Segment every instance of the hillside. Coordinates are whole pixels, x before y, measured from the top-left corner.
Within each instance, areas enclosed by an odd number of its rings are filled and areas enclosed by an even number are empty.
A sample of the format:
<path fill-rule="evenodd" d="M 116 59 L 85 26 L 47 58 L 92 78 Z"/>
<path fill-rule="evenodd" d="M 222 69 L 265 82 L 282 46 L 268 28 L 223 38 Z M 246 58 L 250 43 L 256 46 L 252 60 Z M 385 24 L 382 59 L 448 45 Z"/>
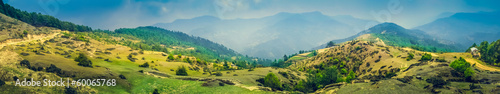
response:
<path fill-rule="evenodd" d="M 408 48 L 404 48 L 380 45 L 382 43 L 353 40 L 335 47 L 329 48 L 324 52 L 318 53 L 319 55 L 296 62 L 287 68 L 301 71 L 310 72 L 308 78 L 304 82 L 305 86 L 310 87 L 317 86 L 321 88 L 308 88 L 313 90 L 303 90 L 303 91 L 319 93 L 373 93 L 412 93 L 419 92 L 419 94 L 426 93 L 471 93 L 475 92 L 488 93 L 496 93 L 500 92 L 500 88 L 496 87 L 499 80 L 500 73 L 492 71 L 499 71 L 499 67 L 485 66 L 476 62 L 482 62 L 472 57 L 469 53 L 435 53 L 418 51 Z M 475 74 L 471 79 L 463 77 L 464 73 L 459 73 L 449 66 L 451 62 L 457 60 L 462 57 L 471 64 Z M 325 76 L 332 76 L 337 79 L 336 82 L 324 83 L 308 82 L 314 79 L 328 79 L 317 75 L 319 74 Z M 324 71 L 333 68 L 337 71 L 338 75 L 330 75 Z M 421 59 L 428 53 L 431 58 L 428 60 Z M 407 59 L 410 54 L 414 55 L 412 59 Z M 473 88 L 479 86 L 483 88 Z"/>
<path fill-rule="evenodd" d="M 255 80 L 262 78 L 268 73 L 288 72 L 292 75 L 300 74 L 300 72 L 292 72 L 286 69 L 276 69 L 260 67 L 255 67 L 255 63 L 243 62 L 253 66 L 250 72 L 246 67 L 233 66 L 227 67 L 227 64 L 237 64 L 241 61 L 231 61 L 227 60 L 215 61 L 206 61 L 196 56 L 205 52 L 198 52 L 195 54 L 171 54 L 177 51 L 188 51 L 196 52 L 196 49 L 205 49 L 197 44 L 186 44 L 189 43 L 196 43 L 196 41 L 204 41 L 204 43 L 211 43 L 204 40 L 186 35 L 182 33 L 169 31 L 151 27 L 140 27 L 133 29 L 121 29 L 114 32 L 103 31 L 83 32 L 73 32 L 56 30 L 48 31 L 54 35 L 46 36 L 39 36 L 41 38 L 20 40 L 14 43 L 0 43 L 5 46 L 0 51 L 0 76 L 0 93 L 67 93 L 71 94 L 78 93 L 150 93 L 155 91 L 162 93 L 271 93 L 269 88 L 258 86 L 259 82 Z M 86 79 L 106 79 L 115 81 L 116 86 L 70 86 L 69 88 L 63 87 L 29 87 L 15 86 L 16 79 L 31 78 L 39 81 L 46 79 L 53 80 L 62 78 L 71 80 Z M 161 52 L 144 50 L 150 47 L 141 42 L 149 41 L 154 42 L 144 36 L 156 37 L 150 34 L 156 34 L 165 36 L 175 44 L 167 45 L 168 42 L 156 41 L 165 44 L 159 46 L 167 48 Z M 283 80 L 288 79 L 292 80 L 301 79 L 296 76 L 291 77 L 278 75 Z M 184 66 L 187 76 L 178 75 L 177 71 L 181 71 Z M 132 45 L 124 46 L 128 41 L 143 46 L 136 46 Z M 142 35 L 134 35 L 136 31 L 140 31 Z M 191 41 L 185 38 L 198 39 Z M 178 33 L 176 34 L 165 34 L 163 33 Z M 182 44 L 178 42 L 187 43 Z"/>
<path fill-rule="evenodd" d="M 497 40 L 500 35 L 500 32 L 498 32 L 500 29 L 500 20 L 496 17 L 500 16 L 500 12 L 495 11 L 493 12 L 488 12 L 466 13 L 457 13 L 449 17 L 441 18 L 434 21 L 430 23 L 414 28 L 414 29 L 418 29 L 423 31 L 437 38 L 447 39 L 448 40 L 461 44 L 460 49 L 466 49 L 470 45 L 474 43 L 479 43 L 483 41 L 487 41 L 491 42 Z M 464 51 L 466 50 L 461 50 Z"/>
<path fill-rule="evenodd" d="M 0 13 L 1 13 L 12 18 L 17 19 L 33 26 L 40 27 L 50 27 L 57 28 L 62 30 L 77 31 L 89 31 L 93 30 L 91 28 L 87 26 L 79 25 L 69 22 L 65 21 L 62 21 L 52 16 L 48 15 L 44 15 L 40 13 L 23 11 L 19 9 L 17 9 L 13 7 L 8 4 L 5 4 L 3 0 L 0 0 Z"/>
<path fill-rule="evenodd" d="M 160 23 L 153 25 L 155 26 L 171 30 L 183 32 L 208 39 L 226 46 L 233 49 L 238 52 L 252 56 L 256 56 L 264 58 L 273 59 L 279 58 L 286 54 L 291 54 L 299 51 L 300 50 L 307 50 L 330 40 L 337 39 L 341 39 L 359 32 L 364 29 L 364 25 L 371 20 L 364 20 L 352 17 L 340 16 L 329 16 L 325 15 L 320 12 L 292 13 L 287 13 L 283 12 L 270 16 L 260 18 L 246 19 L 221 19 L 211 16 L 204 16 L 188 19 L 177 20 L 171 23 Z"/>
<path fill-rule="evenodd" d="M 53 28 L 41 27 L 35 27 L 23 22 L 16 19 L 11 18 L 3 14 L 0 14 L 0 27 L 3 27 L 1 28 L 0 29 L 0 42 L 4 42 L 9 39 L 28 39 L 33 37 L 33 35 L 48 34 L 52 33 L 49 31 L 54 29 Z"/>
<path fill-rule="evenodd" d="M 410 47 L 421 51 L 438 52 L 454 52 L 464 50 L 457 48 L 463 46 L 461 45 L 451 41 L 438 38 L 429 35 L 422 31 L 418 30 L 412 30 L 406 29 L 396 24 L 392 23 L 383 23 L 372 27 L 357 34 L 353 36 L 343 39 L 335 40 L 331 40 L 336 43 L 341 43 L 352 40 L 358 38 L 358 37 L 366 34 L 370 34 L 370 37 L 365 39 L 365 40 L 374 42 L 380 40 L 382 40 L 385 44 L 390 46 L 405 47 Z M 314 48 L 316 49 L 323 48 L 327 45 L 325 44 L 324 44 L 319 47 Z"/>

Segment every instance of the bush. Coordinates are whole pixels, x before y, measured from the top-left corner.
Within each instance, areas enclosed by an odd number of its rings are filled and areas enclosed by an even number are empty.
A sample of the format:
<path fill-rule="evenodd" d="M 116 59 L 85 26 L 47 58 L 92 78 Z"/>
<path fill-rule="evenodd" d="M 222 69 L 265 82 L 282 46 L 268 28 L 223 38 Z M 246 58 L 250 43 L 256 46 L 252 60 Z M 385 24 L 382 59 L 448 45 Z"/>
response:
<path fill-rule="evenodd" d="M 27 60 L 22 60 L 20 63 L 21 66 L 25 66 L 29 68 L 30 66 L 31 68 L 30 62 Z"/>
<path fill-rule="evenodd" d="M 49 66 L 46 70 L 46 72 L 58 73 L 61 73 L 61 69 L 56 67 L 55 65 L 51 64 L 50 67 Z"/>
<path fill-rule="evenodd" d="M 351 70 L 347 76 L 345 81 L 348 83 L 350 83 L 352 79 L 354 79 L 356 76 L 356 74 Z"/>
<path fill-rule="evenodd" d="M 460 58 L 452 62 L 449 66 L 461 73 L 465 73 L 464 74 L 465 77 L 469 77 L 473 76 L 474 72 L 471 68 L 470 63 L 467 62 L 464 58 L 460 57 Z"/>
<path fill-rule="evenodd" d="M 215 72 L 217 73 L 213 73 L 213 75 L 220 76 L 224 75 L 220 72 Z"/>
<path fill-rule="evenodd" d="M 473 76 L 475 72 L 470 68 L 468 68 L 464 71 L 464 75 L 466 78 L 471 77 Z"/>
<path fill-rule="evenodd" d="M 127 78 L 123 75 L 121 74 L 118 76 L 122 79 L 126 79 Z"/>
<path fill-rule="evenodd" d="M 428 79 L 426 79 L 426 82 L 433 84 L 433 87 L 440 88 L 444 85 L 448 84 L 448 82 L 439 77 L 432 77 Z"/>
<path fill-rule="evenodd" d="M 427 61 L 432 59 L 432 58 L 431 54 L 425 53 L 423 56 L 422 54 L 421 61 Z"/>
<path fill-rule="evenodd" d="M 406 59 L 408 61 L 412 60 L 414 58 L 414 54 L 410 53 L 408 53 L 408 55 Z"/>
<path fill-rule="evenodd" d="M 75 90 L 75 88 L 70 87 L 65 90 L 65 94 L 77 94 L 77 90 Z"/>
<path fill-rule="evenodd" d="M 4 81 L 0 79 L 0 86 L 2 86 L 6 83 Z"/>
<path fill-rule="evenodd" d="M 133 62 L 137 61 L 136 60 L 136 58 L 134 58 L 132 54 L 130 54 L 127 56 L 127 60 L 128 59 Z"/>
<path fill-rule="evenodd" d="M 437 58 L 437 60 L 435 61 L 440 62 L 446 62 L 445 58 L 444 57 L 442 58 Z"/>
<path fill-rule="evenodd" d="M 151 94 L 160 94 L 158 91 L 158 89 L 155 89 L 153 93 Z"/>
<path fill-rule="evenodd" d="M 149 66 L 150 65 L 146 62 L 143 64 L 138 66 L 141 67 L 148 68 Z"/>
<path fill-rule="evenodd" d="M 189 75 L 188 74 L 186 69 L 183 65 L 182 67 L 178 67 L 178 69 L 176 71 L 176 75 L 185 76 Z"/>
<path fill-rule="evenodd" d="M 328 67 L 321 71 L 310 71 L 307 76 L 307 78 L 305 81 L 301 81 L 302 83 L 299 82 L 295 87 L 296 89 L 301 91 L 304 92 L 313 92 L 321 88 L 326 85 L 338 82 L 344 82 L 345 80 L 344 78 L 340 78 L 340 76 L 339 72 L 336 67 Z"/>
<path fill-rule="evenodd" d="M 255 68 L 249 68 L 248 71 L 254 71 Z"/>
<path fill-rule="evenodd" d="M 275 89 L 279 89 L 280 91 L 281 87 L 281 84 L 279 79 L 276 75 L 272 73 L 268 73 L 266 77 L 265 75 L 264 82 L 264 86 L 269 87 Z"/>
<path fill-rule="evenodd" d="M 174 58 L 173 54 L 169 54 L 169 56 L 167 58 L 170 60 L 174 60 Z"/>
<path fill-rule="evenodd" d="M 76 58 L 75 59 L 76 62 L 80 62 L 78 64 L 79 66 L 88 67 L 93 67 L 92 64 L 91 60 L 89 59 L 88 58 L 85 54 L 81 53 L 78 54 L 80 55 Z"/>

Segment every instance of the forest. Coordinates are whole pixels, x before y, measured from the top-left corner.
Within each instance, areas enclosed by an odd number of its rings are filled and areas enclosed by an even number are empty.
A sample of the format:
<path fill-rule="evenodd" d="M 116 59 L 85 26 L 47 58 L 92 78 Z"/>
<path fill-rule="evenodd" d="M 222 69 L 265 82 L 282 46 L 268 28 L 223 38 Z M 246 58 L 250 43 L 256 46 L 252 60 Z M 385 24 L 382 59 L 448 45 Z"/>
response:
<path fill-rule="evenodd" d="M 48 15 L 44 15 L 40 13 L 32 12 L 22 11 L 13 7 L 8 4 L 4 4 L 3 1 L 4 0 L 0 0 L 0 13 L 2 13 L 8 16 L 19 20 L 27 23 L 33 26 L 38 27 L 44 26 L 57 28 L 62 30 L 75 31 L 90 31 L 93 29 L 90 27 L 82 25 L 78 25 L 70 22 L 64 21 L 62 21 L 52 16 Z"/>
<path fill-rule="evenodd" d="M 476 47 L 479 51 L 480 55 L 480 59 L 486 63 L 490 65 L 499 66 L 500 66 L 500 38 L 499 40 L 488 43 L 488 41 L 482 41 L 478 47 L 475 43 L 470 47 Z"/>
<path fill-rule="evenodd" d="M 256 64 L 260 64 L 263 66 L 267 66 L 271 65 L 271 61 L 267 59 L 263 59 L 252 57 L 244 56 L 220 44 L 218 44 L 203 38 L 192 36 L 186 34 L 181 32 L 167 30 L 155 27 L 149 27 L 128 28 L 124 28 L 118 29 L 114 31 L 102 30 L 98 29 L 87 35 L 85 35 L 100 41 L 105 41 L 111 43 L 119 44 L 130 47 L 134 49 L 141 50 L 157 51 L 164 52 L 170 54 L 180 54 L 189 56 L 193 56 L 200 59 L 200 60 L 212 62 L 218 62 L 227 61 L 235 63 L 238 67 L 247 68 L 247 64 L 249 65 L 254 63 Z M 128 39 L 143 40 L 139 42 L 133 42 L 129 40 L 116 40 L 110 39 L 111 36 L 118 37 L 123 37 Z M 181 47 L 188 48 L 193 46 L 194 50 L 188 50 L 170 49 L 172 48 L 176 48 Z"/>

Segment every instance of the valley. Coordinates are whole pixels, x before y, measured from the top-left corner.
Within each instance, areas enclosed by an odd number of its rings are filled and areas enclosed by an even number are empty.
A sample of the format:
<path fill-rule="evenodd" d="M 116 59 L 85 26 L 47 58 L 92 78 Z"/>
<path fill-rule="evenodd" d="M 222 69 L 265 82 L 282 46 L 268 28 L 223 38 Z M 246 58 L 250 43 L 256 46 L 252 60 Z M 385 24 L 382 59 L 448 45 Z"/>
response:
<path fill-rule="evenodd" d="M 87 26 L 61 20 L 52 16 L 34 12 L 22 11 L 0 0 L 0 94 L 18 93 L 23 94 L 43 93 L 54 94 L 277 94 L 382 94 L 484 94 L 500 94 L 500 39 L 493 37 L 497 32 L 497 24 L 483 19 L 470 21 L 477 27 L 488 23 L 484 32 L 473 32 L 468 35 L 460 34 L 456 32 L 467 32 L 462 30 L 448 29 L 453 27 L 470 28 L 452 22 L 466 22 L 471 20 L 460 20 L 470 16 L 496 14 L 496 12 L 458 13 L 410 30 L 392 22 L 380 23 L 347 15 L 328 16 L 318 11 L 294 13 L 283 12 L 260 18 L 238 19 L 224 19 L 208 15 L 187 19 L 178 19 L 170 23 L 158 23 L 153 26 L 137 26 L 126 28 L 118 28 L 113 30 L 93 29 Z M 35 81 L 67 79 L 67 86 L 18 86 L 25 79 L 31 79 Z M 363 23 L 377 23 L 372 26 Z M 484 33 L 487 37 L 477 37 Z M 440 28 L 434 26 L 445 26 Z"/>

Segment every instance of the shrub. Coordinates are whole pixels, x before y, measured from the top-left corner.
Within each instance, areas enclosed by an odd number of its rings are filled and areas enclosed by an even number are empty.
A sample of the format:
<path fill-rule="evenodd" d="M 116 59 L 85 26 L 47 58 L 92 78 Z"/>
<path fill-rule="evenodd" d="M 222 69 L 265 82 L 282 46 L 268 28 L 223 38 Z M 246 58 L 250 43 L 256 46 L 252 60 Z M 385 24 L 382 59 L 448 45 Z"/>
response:
<path fill-rule="evenodd" d="M 414 54 L 410 53 L 408 53 L 408 55 L 406 59 L 408 61 L 412 60 L 414 58 Z"/>
<path fill-rule="evenodd" d="M 461 73 L 465 73 L 464 74 L 465 77 L 469 77 L 473 76 L 474 72 L 471 68 L 470 63 L 467 62 L 464 58 L 460 57 L 460 58 L 452 62 L 449 66 Z"/>
<path fill-rule="evenodd" d="M 31 54 L 28 53 L 23 52 L 19 54 L 22 54 L 20 55 L 27 56 Z"/>
<path fill-rule="evenodd" d="M 471 77 L 473 76 L 475 72 L 470 68 L 468 68 L 464 71 L 464 75 L 466 78 Z"/>
<path fill-rule="evenodd" d="M 169 56 L 167 58 L 170 60 L 174 60 L 174 58 L 173 54 L 169 54 Z"/>
<path fill-rule="evenodd" d="M 130 54 L 127 56 L 127 60 L 128 59 L 133 62 L 135 62 L 136 58 L 134 58 L 132 54 Z"/>
<path fill-rule="evenodd" d="M 65 90 L 65 94 L 77 94 L 77 90 L 75 90 L 75 88 L 70 87 Z"/>
<path fill-rule="evenodd" d="M 254 71 L 255 68 L 249 68 L 248 71 Z"/>
<path fill-rule="evenodd" d="M 150 65 L 146 62 L 143 64 L 138 66 L 141 67 L 148 68 L 149 66 Z"/>
<path fill-rule="evenodd" d="M 61 69 L 56 67 L 55 65 L 51 64 L 50 67 L 49 66 L 46 70 L 46 72 L 58 73 L 61 73 Z"/>
<path fill-rule="evenodd" d="M 22 60 L 20 63 L 21 66 L 25 66 L 29 68 L 30 66 L 31 68 L 30 62 L 27 60 Z"/>
<path fill-rule="evenodd" d="M 448 82 L 439 77 L 432 77 L 428 79 L 426 79 L 426 82 L 433 84 L 433 87 L 440 88 L 444 85 L 448 84 Z"/>
<path fill-rule="evenodd" d="M 342 75 L 343 74 L 347 74 L 347 70 L 343 68 L 341 70 Z"/>
<path fill-rule="evenodd" d="M 347 76 L 345 81 L 348 83 L 350 83 L 352 79 L 354 79 L 356 76 L 356 74 L 351 70 Z"/>
<path fill-rule="evenodd" d="M 0 86 L 2 86 L 6 83 L 4 81 L 0 79 Z"/>
<path fill-rule="evenodd" d="M 14 76 L 13 79 L 15 81 L 17 81 L 19 78 L 16 76 Z"/>
<path fill-rule="evenodd" d="M 87 56 L 85 54 L 81 53 L 78 54 L 80 55 L 76 58 L 75 59 L 76 62 L 80 62 L 78 64 L 79 66 L 88 67 L 93 67 L 92 64 L 91 60 L 89 60 Z"/>
<path fill-rule="evenodd" d="M 264 86 L 276 89 L 281 89 L 281 84 L 279 78 L 273 73 L 268 73 L 266 77 L 265 75 L 264 82 Z"/>
<path fill-rule="evenodd" d="M 321 88 L 326 85 L 338 82 L 344 82 L 345 80 L 345 78 L 340 78 L 340 75 L 336 67 L 327 67 L 323 70 L 311 71 L 310 70 L 307 76 L 307 79 L 301 83 L 298 84 L 294 87 L 303 92 L 313 92 Z M 299 84 L 302 84 L 300 87 Z"/>
<path fill-rule="evenodd" d="M 282 75 L 283 77 L 288 78 L 288 73 L 287 72 L 283 72 L 279 71 L 278 73 Z"/>
<path fill-rule="evenodd" d="M 356 46 L 355 50 L 360 50 L 362 48 L 360 46 Z"/>
<path fill-rule="evenodd" d="M 445 58 L 444 57 L 442 58 L 437 58 L 437 60 L 435 61 L 440 62 L 446 62 Z"/>
<path fill-rule="evenodd" d="M 421 61 L 427 61 L 432 59 L 432 58 L 431 54 L 425 53 L 423 56 L 422 54 Z"/>
<path fill-rule="evenodd" d="M 183 65 L 182 67 L 178 67 L 178 69 L 176 71 L 176 75 L 185 76 L 189 75 L 188 74 L 186 69 Z"/>
<path fill-rule="evenodd" d="M 121 74 L 118 76 L 122 79 L 126 79 L 127 78 L 123 75 Z"/>
<path fill-rule="evenodd" d="M 224 75 L 220 72 L 215 72 L 217 73 L 213 73 L 213 75 L 220 76 Z"/>
<path fill-rule="evenodd" d="M 158 89 L 155 89 L 153 93 L 151 94 L 160 94 L 158 91 Z"/>

